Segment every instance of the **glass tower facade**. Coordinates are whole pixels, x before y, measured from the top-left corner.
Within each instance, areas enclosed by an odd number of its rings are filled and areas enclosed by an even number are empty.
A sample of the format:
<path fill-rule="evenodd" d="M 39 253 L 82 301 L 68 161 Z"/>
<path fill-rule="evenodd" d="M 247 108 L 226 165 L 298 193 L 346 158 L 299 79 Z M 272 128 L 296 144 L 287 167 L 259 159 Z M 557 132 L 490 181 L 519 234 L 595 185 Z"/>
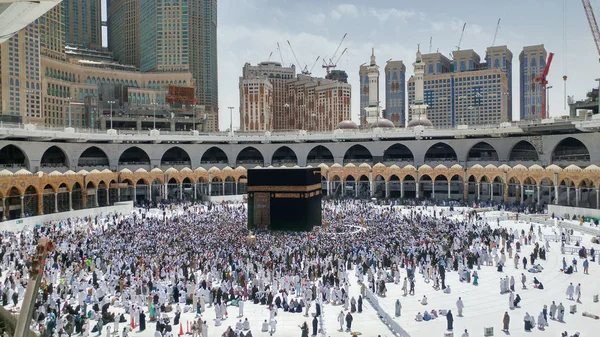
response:
<path fill-rule="evenodd" d="M 64 12 L 65 34 L 65 42 L 69 44 L 75 44 L 93 48 L 102 48 L 101 19 L 101 0 L 63 0 L 62 4 Z"/>
<path fill-rule="evenodd" d="M 520 119 L 524 120 L 541 119 L 542 115 L 542 85 L 535 82 L 535 78 L 541 75 L 546 64 L 547 52 L 544 45 L 525 46 L 519 56 L 520 66 Z"/>
<path fill-rule="evenodd" d="M 385 90 L 386 108 L 383 117 L 393 122 L 395 126 L 403 126 L 405 123 L 406 114 L 405 113 L 406 93 L 405 78 L 406 68 L 402 61 L 387 61 L 385 68 L 385 75 L 386 77 Z"/>

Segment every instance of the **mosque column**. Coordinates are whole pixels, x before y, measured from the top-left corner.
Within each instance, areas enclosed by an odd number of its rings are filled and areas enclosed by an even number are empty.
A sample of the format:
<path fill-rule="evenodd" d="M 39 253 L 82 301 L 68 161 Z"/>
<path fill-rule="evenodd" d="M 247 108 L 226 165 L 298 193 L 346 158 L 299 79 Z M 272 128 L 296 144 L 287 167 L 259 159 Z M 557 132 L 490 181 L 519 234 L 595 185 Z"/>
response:
<path fill-rule="evenodd" d="M 578 186 L 578 189 L 577 187 L 575 191 L 576 193 L 576 201 L 575 206 L 578 207 L 579 207 L 579 203 L 580 199 L 581 190 Z"/>
<path fill-rule="evenodd" d="M 480 183 L 476 183 L 476 195 L 475 195 L 477 202 L 480 198 Z"/>
<path fill-rule="evenodd" d="M 206 184 L 208 184 L 208 195 L 211 196 L 212 194 L 212 184 L 210 181 Z"/>
<path fill-rule="evenodd" d="M 419 181 L 415 181 L 416 198 L 417 199 L 419 199 L 419 195 L 420 185 Z"/>
<path fill-rule="evenodd" d="M 133 187 L 133 192 L 132 201 L 135 203 L 137 195 L 137 188 L 135 184 Z"/>
<path fill-rule="evenodd" d="M 447 189 L 447 194 L 449 200 L 451 197 L 451 181 L 448 181 L 447 186 L 448 184 Z"/>
<path fill-rule="evenodd" d="M 194 200 L 198 199 L 197 198 L 197 183 L 194 183 Z M 237 189 L 237 181 L 236 183 L 236 191 Z"/>
<path fill-rule="evenodd" d="M 37 195 L 38 211 L 38 215 L 42 215 L 44 214 L 43 207 L 43 195 L 42 193 L 38 193 Z"/>
<path fill-rule="evenodd" d="M 504 193 L 503 197 L 504 203 L 507 203 L 508 201 L 508 183 L 505 182 L 503 185 L 504 189 Z"/>
<path fill-rule="evenodd" d="M 537 205 L 540 205 L 541 204 L 540 193 L 540 185 L 537 185 Z"/>
<path fill-rule="evenodd" d="M 355 197 L 358 198 L 358 190 L 359 182 L 355 180 L 354 183 Z"/>
<path fill-rule="evenodd" d="M 390 194 L 390 190 L 389 181 L 385 181 L 385 197 L 388 198 L 389 198 Z"/>
<path fill-rule="evenodd" d="M 72 191 L 70 191 L 68 192 L 69 196 L 69 210 L 72 211 L 73 211 L 72 202 Z"/>
<path fill-rule="evenodd" d="M 225 192 L 225 180 L 223 180 L 221 184 L 222 184 L 222 195 L 226 195 Z"/>
<path fill-rule="evenodd" d="M 5 201 L 4 198 L 0 198 L 1 201 L 2 199 L 2 221 L 6 221 L 6 204 L 3 202 Z"/>
<path fill-rule="evenodd" d="M 404 198 L 404 185 L 403 181 L 400 181 L 400 188 L 401 194 L 401 198 Z"/>
<path fill-rule="evenodd" d="M 99 207 L 98 198 L 98 188 L 96 188 L 95 191 L 95 207 Z"/>
<path fill-rule="evenodd" d="M 54 213 L 58 213 L 58 194 L 56 191 L 54 194 L 55 205 L 53 206 L 55 206 Z"/>
<path fill-rule="evenodd" d="M 374 197 L 374 184 L 372 180 L 369 180 L 370 196 L 373 197 Z"/>
<path fill-rule="evenodd" d="M 490 201 L 494 202 L 493 201 L 494 194 L 494 184 L 493 182 L 489 184 L 490 188 Z"/>
<path fill-rule="evenodd" d="M 435 180 L 433 180 L 431 181 L 432 185 L 432 199 L 435 199 Z"/>
<path fill-rule="evenodd" d="M 327 176 L 326 184 L 326 188 L 327 186 L 326 191 L 328 197 L 330 194 L 330 184 L 331 186 L 329 178 Z"/>
<path fill-rule="evenodd" d="M 117 191 L 117 200 L 120 201 L 121 201 L 121 191 L 120 193 L 121 188 L 118 188 Z"/>
<path fill-rule="evenodd" d="M 234 193 L 235 191 L 234 195 L 237 195 L 238 193 L 238 182 L 236 181 L 234 185 L 235 188 Z"/>
<path fill-rule="evenodd" d="M 596 188 L 596 209 L 600 209 L 600 189 Z"/>
<path fill-rule="evenodd" d="M 182 200 L 183 198 L 183 187 L 181 182 L 179 185 L 179 199 Z"/>
<path fill-rule="evenodd" d="M 152 185 L 149 185 L 147 186 L 148 190 L 148 201 L 151 201 L 152 199 Z"/>
<path fill-rule="evenodd" d="M 555 205 L 558 205 L 559 201 L 559 192 L 558 177 L 558 173 L 555 172 L 554 175 L 554 181 L 553 185 L 554 187 L 555 201 Z"/>
<path fill-rule="evenodd" d="M 567 206 L 570 206 L 570 186 L 567 185 L 567 189 L 566 187 L 567 193 Z"/>
<path fill-rule="evenodd" d="M 21 204 L 21 218 L 24 218 L 25 217 L 24 208 L 24 195 L 22 195 L 20 196 Z"/>
<path fill-rule="evenodd" d="M 106 205 L 109 206 L 110 206 L 110 189 L 108 186 L 106 189 Z M 135 198 L 135 185 L 134 187 L 134 200 Z"/>
<path fill-rule="evenodd" d="M 552 204 L 552 190 L 553 186 L 549 186 L 548 189 L 549 187 L 549 196 L 548 205 Z"/>
<path fill-rule="evenodd" d="M 520 186 L 520 204 L 523 204 L 524 194 L 524 186 L 522 183 Z"/>

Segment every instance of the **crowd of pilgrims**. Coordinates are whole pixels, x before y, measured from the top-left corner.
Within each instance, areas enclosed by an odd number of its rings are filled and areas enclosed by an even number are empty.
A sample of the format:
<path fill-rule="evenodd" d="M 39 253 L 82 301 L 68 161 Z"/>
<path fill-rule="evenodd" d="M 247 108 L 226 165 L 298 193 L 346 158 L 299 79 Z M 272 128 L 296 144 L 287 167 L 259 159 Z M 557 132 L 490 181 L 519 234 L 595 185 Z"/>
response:
<path fill-rule="evenodd" d="M 30 259 L 40 238 L 47 237 L 56 242 L 56 249 L 48 256 L 35 305 L 31 328 L 45 336 L 61 336 L 100 334 L 108 327 L 123 337 L 127 336 L 132 325 L 139 331 L 145 330 L 147 321 L 155 322 L 155 337 L 178 334 L 181 312 L 197 313 L 196 319 L 191 326 L 194 335 L 206 337 L 210 329 L 232 314 L 232 306 L 237 307 L 239 317 L 243 319 L 244 301 L 268 307 L 264 322 L 239 321 L 235 326 L 217 328 L 218 334 L 225 330 L 224 336 L 252 336 L 250 324 L 255 324 L 263 331 L 276 332 L 276 315 L 306 312 L 313 307 L 312 334 L 316 334 L 322 305 L 338 305 L 343 309 L 339 315 L 340 328 L 351 331 L 353 315 L 361 312 L 366 288 L 379 295 L 385 295 L 387 282 L 403 283 L 405 293 L 407 278 L 413 294 L 417 272 L 437 288 L 446 289 L 445 276 L 448 267 L 455 271 L 505 260 L 505 247 L 512 256 L 513 243 L 521 244 L 536 233 L 518 233 L 485 223 L 473 210 L 462 222 L 448 217 L 455 210 L 423 206 L 401 212 L 402 207 L 379 207 L 364 201 L 325 201 L 323 207 L 323 225 L 309 233 L 280 233 L 256 232 L 256 243 L 247 242 L 247 212 L 244 204 L 161 204 L 156 216 L 150 216 L 146 208 L 127 216 L 109 215 L 105 218 L 81 218 L 55 221 L 17 233 L 3 232 L 1 239 L 1 275 L 0 292 L 4 308 L 19 309 L 27 284 Z M 297 333 L 307 337 L 311 332 L 307 324 L 303 324 Z M 350 296 L 350 286 L 361 288 L 359 297 Z M 359 284 L 350 284 L 349 274 L 354 272 Z"/>

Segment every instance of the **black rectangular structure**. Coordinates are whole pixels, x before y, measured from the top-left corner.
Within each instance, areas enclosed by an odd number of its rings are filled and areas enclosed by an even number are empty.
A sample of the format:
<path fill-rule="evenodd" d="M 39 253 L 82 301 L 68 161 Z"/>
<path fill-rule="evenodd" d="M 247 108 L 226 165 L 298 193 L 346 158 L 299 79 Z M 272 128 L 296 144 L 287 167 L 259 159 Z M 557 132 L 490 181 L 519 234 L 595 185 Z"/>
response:
<path fill-rule="evenodd" d="M 248 170 L 248 229 L 261 229 L 277 231 L 311 231 L 314 226 L 320 226 L 322 221 L 321 214 L 321 168 L 257 168 Z"/>

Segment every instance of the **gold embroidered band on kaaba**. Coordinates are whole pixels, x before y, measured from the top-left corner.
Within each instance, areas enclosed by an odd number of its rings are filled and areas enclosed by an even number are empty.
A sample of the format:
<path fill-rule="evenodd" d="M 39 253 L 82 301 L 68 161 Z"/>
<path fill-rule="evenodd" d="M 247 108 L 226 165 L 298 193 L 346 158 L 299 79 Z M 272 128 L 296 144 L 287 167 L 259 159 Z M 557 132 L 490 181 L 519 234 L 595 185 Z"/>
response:
<path fill-rule="evenodd" d="M 248 186 L 247 191 L 250 192 L 264 191 L 265 192 L 309 192 L 314 190 L 321 189 L 322 187 L 321 183 L 307 186 Z"/>

